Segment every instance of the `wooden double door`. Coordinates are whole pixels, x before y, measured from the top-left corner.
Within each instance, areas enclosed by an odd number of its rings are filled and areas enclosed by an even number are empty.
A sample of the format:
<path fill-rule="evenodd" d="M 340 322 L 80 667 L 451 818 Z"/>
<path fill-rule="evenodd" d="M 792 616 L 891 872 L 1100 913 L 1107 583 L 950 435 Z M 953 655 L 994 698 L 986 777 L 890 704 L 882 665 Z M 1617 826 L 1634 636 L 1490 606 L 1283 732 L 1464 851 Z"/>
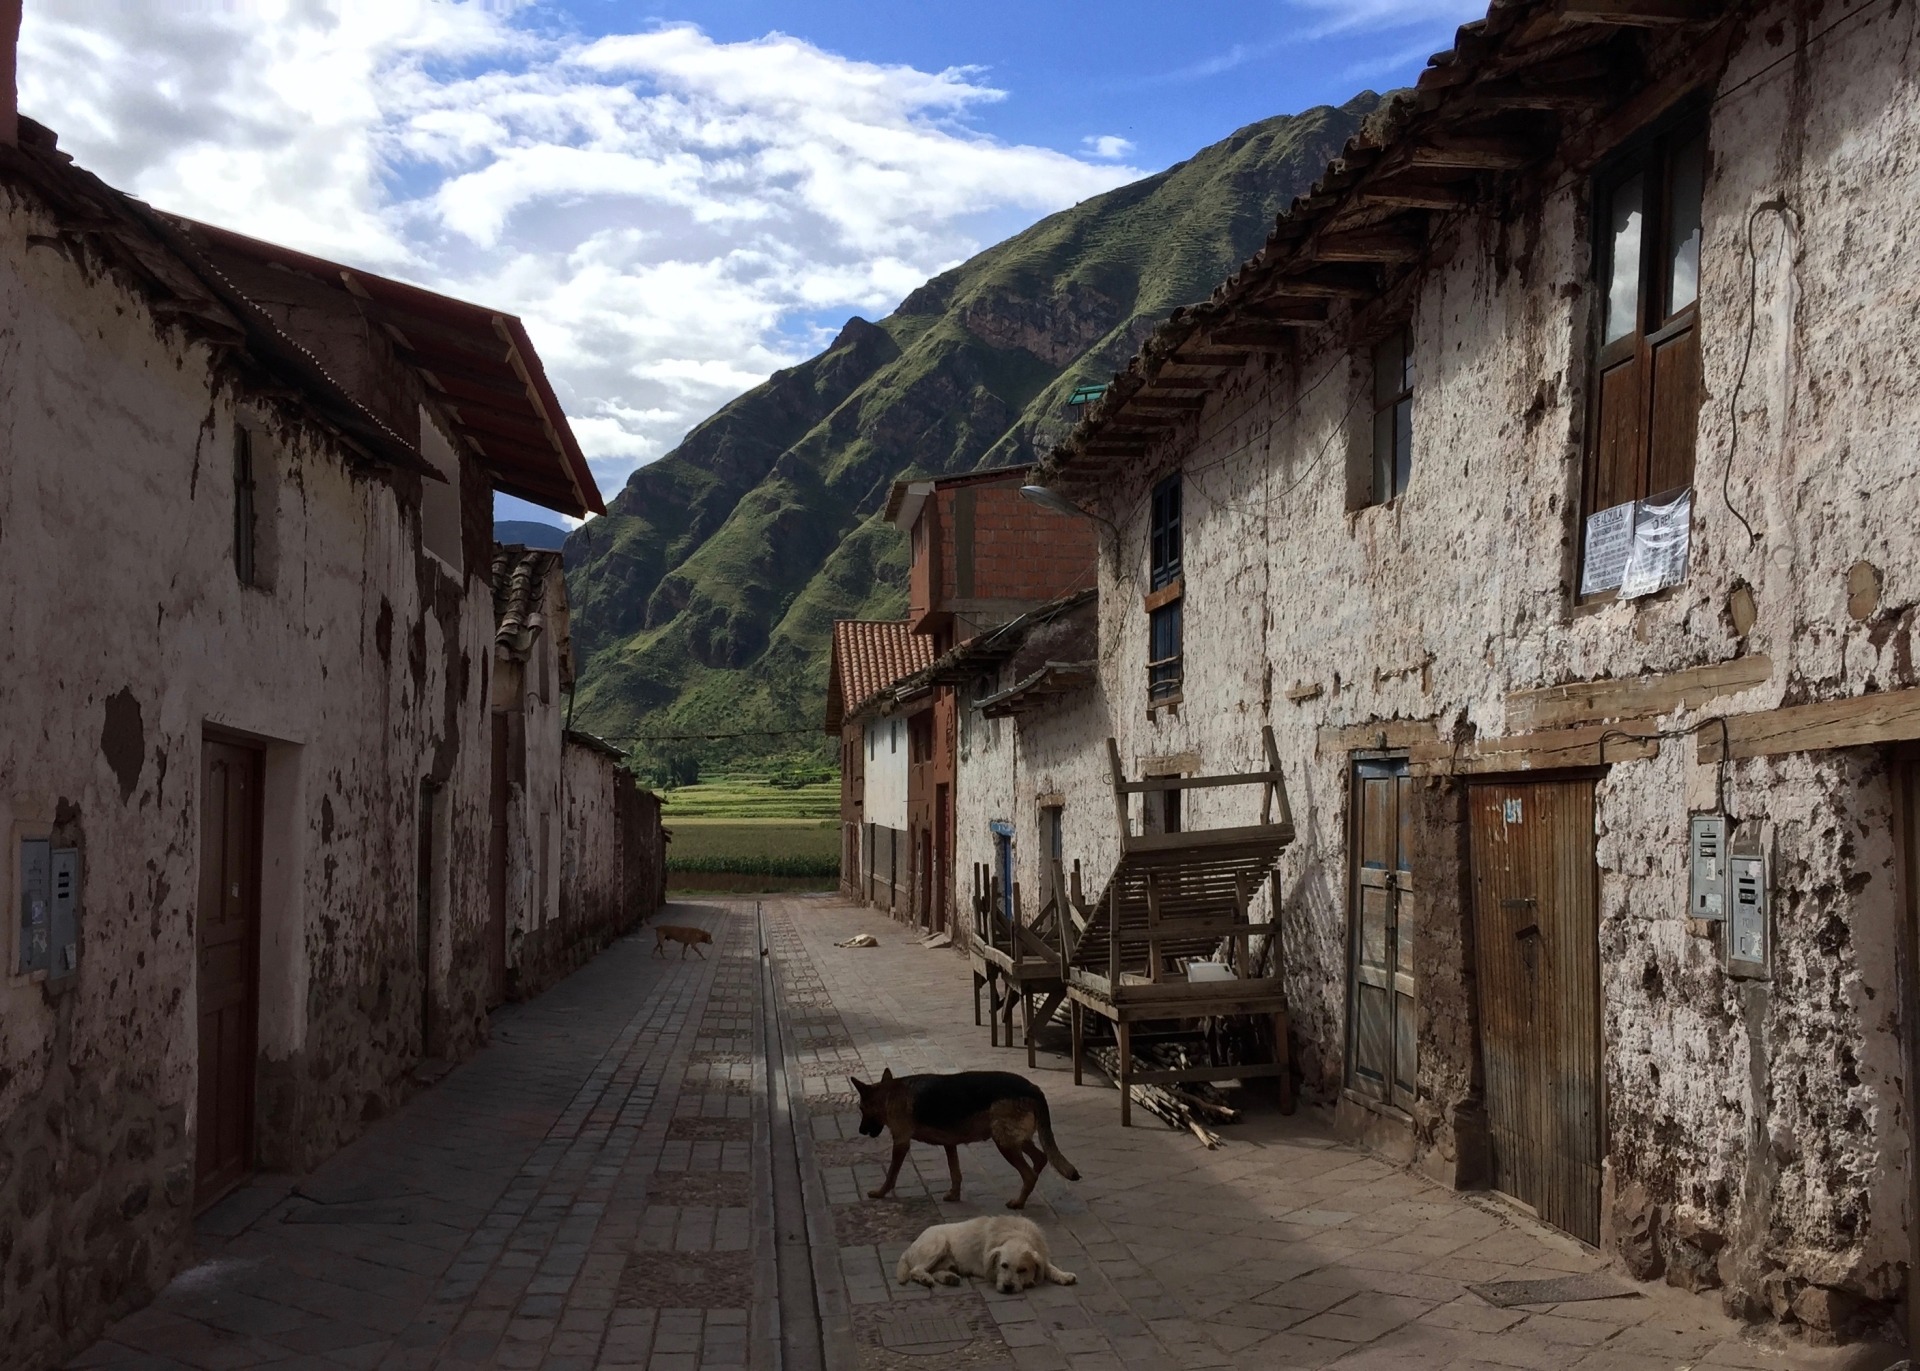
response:
<path fill-rule="evenodd" d="M 1469 797 L 1474 940 L 1482 1055 L 1495 1187 L 1530 1207 L 1541 1219 L 1593 1245 L 1599 1242 L 1601 1166 L 1604 1151 L 1598 958 L 1598 884 L 1594 853 L 1594 787 L 1591 779 L 1490 780 L 1471 785 Z"/>
<path fill-rule="evenodd" d="M 1354 843 L 1349 1002 L 1349 1088 L 1402 1110 L 1410 1107 L 1416 1097 L 1418 1064 L 1414 940 L 1416 906 L 1413 888 L 1411 842 L 1413 792 L 1406 760 L 1358 761 L 1353 773 Z"/>
<path fill-rule="evenodd" d="M 209 738 L 202 745 L 200 871 L 196 920 L 198 1039 L 196 1123 L 196 1207 L 209 1205 L 243 1179 L 252 1167 L 258 1000 L 262 754 L 253 748 Z"/>

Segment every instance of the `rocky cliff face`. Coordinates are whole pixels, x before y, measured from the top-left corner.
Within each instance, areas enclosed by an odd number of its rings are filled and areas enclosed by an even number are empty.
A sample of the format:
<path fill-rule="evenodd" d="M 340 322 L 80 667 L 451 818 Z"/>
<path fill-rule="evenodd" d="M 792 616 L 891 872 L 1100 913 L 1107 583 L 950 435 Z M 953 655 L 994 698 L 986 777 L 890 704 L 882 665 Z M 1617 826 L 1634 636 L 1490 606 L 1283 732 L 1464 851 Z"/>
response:
<path fill-rule="evenodd" d="M 576 722 L 612 737 L 767 731 L 703 744 L 708 762 L 815 751 L 831 620 L 851 616 L 889 617 L 904 611 L 906 556 L 903 540 L 877 517 L 894 479 L 1030 461 L 1071 422 L 1064 400 L 1076 385 L 1106 378 L 1173 307 L 1199 299 L 1261 244 L 1273 217 L 1311 182 L 1380 99 L 1369 91 L 1347 103 L 1254 124 L 1165 172 L 1063 211 L 920 287 L 880 324 L 853 318 L 823 354 L 771 377 L 694 429 L 674 452 L 635 473 L 601 517 L 568 537 L 566 557 L 581 675 Z"/>

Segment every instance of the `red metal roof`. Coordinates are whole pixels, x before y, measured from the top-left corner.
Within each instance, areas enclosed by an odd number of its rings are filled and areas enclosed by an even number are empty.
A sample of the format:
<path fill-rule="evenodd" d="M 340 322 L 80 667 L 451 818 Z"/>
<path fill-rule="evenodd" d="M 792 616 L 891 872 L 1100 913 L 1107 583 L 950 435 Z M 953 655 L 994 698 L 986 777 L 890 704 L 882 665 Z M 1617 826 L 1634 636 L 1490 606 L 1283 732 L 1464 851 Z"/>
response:
<path fill-rule="evenodd" d="M 930 666 L 933 659 L 931 638 L 912 633 L 905 621 L 837 620 L 833 626 L 832 652 L 826 704 L 825 730 L 833 734 L 871 698 L 904 677 Z"/>
<path fill-rule="evenodd" d="M 204 223 L 182 221 L 216 259 L 227 255 L 303 274 L 352 297 L 361 314 L 386 331 L 401 359 L 418 370 L 459 437 L 493 476 L 496 489 L 575 517 L 606 511 L 597 486 L 526 331 L 519 318 Z"/>

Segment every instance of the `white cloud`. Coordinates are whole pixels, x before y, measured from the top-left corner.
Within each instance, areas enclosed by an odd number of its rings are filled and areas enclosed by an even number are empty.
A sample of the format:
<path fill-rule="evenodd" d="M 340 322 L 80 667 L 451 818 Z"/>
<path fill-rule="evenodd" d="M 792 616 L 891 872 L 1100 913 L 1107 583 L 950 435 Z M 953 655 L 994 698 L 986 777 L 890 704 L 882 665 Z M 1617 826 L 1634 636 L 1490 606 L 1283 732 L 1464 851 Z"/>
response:
<path fill-rule="evenodd" d="M 608 494 L 636 464 L 658 457 L 719 404 L 811 350 L 848 313 L 879 316 L 922 280 L 977 251 L 982 226 L 1024 222 L 1142 174 L 1118 162 L 1133 146 L 1117 136 L 1088 140 L 1088 157 L 993 140 L 969 127 L 971 113 L 1004 97 L 971 68 L 934 71 L 850 60 L 784 34 L 725 44 L 684 23 L 581 42 L 541 6 L 505 0 L 190 0 L 30 0 L 21 41 L 22 104 L 92 171 L 160 206 L 522 314 Z"/>
<path fill-rule="evenodd" d="M 1452 29 L 1457 26 L 1484 17 L 1487 6 L 1480 0 L 1290 0 L 1294 7 L 1320 17 L 1320 21 L 1309 36 L 1315 38 L 1344 33 L 1379 33 L 1419 27 Z"/>
<path fill-rule="evenodd" d="M 1117 160 L 1129 156 L 1135 149 L 1135 145 L 1131 140 L 1115 135 L 1086 136 L 1082 140 L 1083 148 L 1092 156 L 1107 160 Z"/>

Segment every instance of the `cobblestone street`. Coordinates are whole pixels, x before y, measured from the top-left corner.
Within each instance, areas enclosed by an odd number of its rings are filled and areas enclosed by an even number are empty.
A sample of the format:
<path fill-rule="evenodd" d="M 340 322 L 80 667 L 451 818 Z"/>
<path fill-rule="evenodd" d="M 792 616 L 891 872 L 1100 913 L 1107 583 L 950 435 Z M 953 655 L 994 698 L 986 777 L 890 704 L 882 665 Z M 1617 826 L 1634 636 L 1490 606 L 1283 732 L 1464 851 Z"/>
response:
<path fill-rule="evenodd" d="M 848 1075 L 1025 1065 L 974 1025 L 966 963 L 876 915 L 819 898 L 767 903 L 763 960 L 752 901 L 676 904 L 662 918 L 713 930 L 707 958 L 653 957 L 650 933 L 628 938 L 540 999 L 496 1015 L 493 1044 L 308 1178 L 261 1177 L 202 1218 L 202 1261 L 72 1364 L 85 1367 L 316 1368 L 608 1367 L 1045 1368 L 1304 1367 L 1771 1368 L 1887 1366 L 1888 1354 L 1748 1342 L 1712 1301 L 1651 1285 L 1626 1298 L 1498 1309 L 1466 1290 L 1475 1281 L 1545 1278 L 1598 1269 L 1597 1258 L 1480 1196 L 1458 1196 L 1331 1140 L 1323 1113 L 1258 1108 L 1213 1152 L 1152 1120 L 1122 1131 L 1114 1091 L 1098 1076 L 1076 1090 L 1064 1058 L 1044 1054 L 1035 1078 L 1049 1092 L 1059 1144 L 1086 1178 L 1076 1185 L 1046 1171 L 1029 1209 L 1078 1283 L 1004 1297 L 977 1283 L 932 1292 L 893 1284 L 892 1267 L 906 1243 L 931 1221 L 999 1211 L 1017 1179 L 990 1147 L 963 1151 L 964 1202 L 945 1204 L 946 1164 L 939 1149 L 916 1146 L 892 1200 L 862 1199 L 884 1174 L 885 1142 L 860 1138 Z M 856 931 L 875 934 L 877 949 L 834 947 Z"/>

